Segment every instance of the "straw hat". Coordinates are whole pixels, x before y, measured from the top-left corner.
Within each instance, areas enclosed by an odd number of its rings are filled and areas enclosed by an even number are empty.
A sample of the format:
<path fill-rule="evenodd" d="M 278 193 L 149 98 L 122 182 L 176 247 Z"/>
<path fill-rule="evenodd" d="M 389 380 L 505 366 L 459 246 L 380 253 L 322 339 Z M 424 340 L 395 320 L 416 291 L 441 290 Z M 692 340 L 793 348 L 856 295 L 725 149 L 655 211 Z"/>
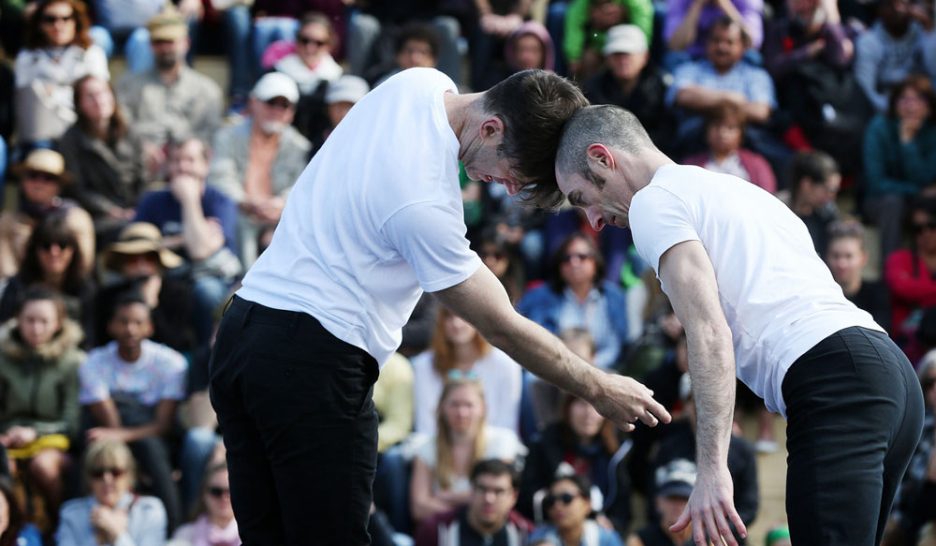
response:
<path fill-rule="evenodd" d="M 65 161 L 63 156 L 59 153 L 53 150 L 47 149 L 36 149 L 29 153 L 24 161 L 15 167 L 15 174 L 21 178 L 28 172 L 35 171 L 49 174 L 57 177 L 62 184 L 69 183 L 71 178 L 65 167 Z"/>
<path fill-rule="evenodd" d="M 117 241 L 108 246 L 105 251 L 104 263 L 107 268 L 113 270 L 118 269 L 118 259 L 122 256 L 156 253 L 162 266 L 166 269 L 172 269 L 181 266 L 184 260 L 178 255 L 164 247 L 161 233 L 155 225 L 144 222 L 136 222 L 128 225 L 122 230 Z"/>

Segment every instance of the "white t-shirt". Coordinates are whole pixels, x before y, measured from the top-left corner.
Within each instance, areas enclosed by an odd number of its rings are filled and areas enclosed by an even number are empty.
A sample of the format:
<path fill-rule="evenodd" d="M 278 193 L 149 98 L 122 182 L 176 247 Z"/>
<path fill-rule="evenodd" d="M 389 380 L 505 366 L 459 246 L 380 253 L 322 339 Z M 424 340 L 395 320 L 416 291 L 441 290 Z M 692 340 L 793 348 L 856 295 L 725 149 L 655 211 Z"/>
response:
<path fill-rule="evenodd" d="M 487 413 L 487 424 L 516 431 L 518 429 L 522 386 L 522 374 L 520 366 L 505 353 L 497 348 L 492 348 L 490 352 L 475 363 L 471 371 L 476 374 L 483 388 Z M 436 430 L 436 411 L 444 384 L 443 378 L 433 368 L 433 351 L 427 351 L 418 355 L 411 360 L 413 367 L 413 391 L 415 432 L 419 433 L 434 434 Z"/>
<path fill-rule="evenodd" d="M 96 403 L 118 395 L 131 396 L 145 406 L 154 406 L 162 400 L 184 400 L 186 392 L 186 376 L 188 364 L 183 355 L 169 347 L 147 339 L 142 342 L 141 357 L 135 362 L 126 362 L 119 355 L 117 342 L 113 341 L 89 352 L 86 362 L 79 368 L 80 389 L 79 402 L 84 405 Z"/>
<path fill-rule="evenodd" d="M 497 459 L 513 463 L 517 458 L 524 457 L 527 453 L 527 449 L 514 431 L 494 426 L 486 425 L 484 429 L 485 439 L 485 449 L 481 460 L 490 459 Z M 413 457 L 420 459 L 428 467 L 434 470 L 437 464 L 436 435 L 421 435 L 415 440 L 416 444 L 413 448 Z M 447 491 L 455 493 L 470 491 L 470 477 L 466 475 L 455 478 Z M 440 490 L 438 483 L 433 483 L 433 490 Z"/>
<path fill-rule="evenodd" d="M 444 92 L 457 92 L 454 82 L 435 69 L 411 69 L 398 74 L 360 100 L 333 132 L 303 172 L 291 192 L 271 244 L 245 276 L 239 297 L 276 309 L 305 312 L 319 320 L 327 330 L 341 340 L 366 350 L 382 365 L 400 344 L 402 326 L 406 323 L 423 291 L 433 292 L 449 288 L 469 278 L 482 264 L 477 255 L 468 248 L 458 176 L 458 142 L 447 118 L 443 100 Z"/>
<path fill-rule="evenodd" d="M 826 337 L 844 328 L 855 326 L 882 330 L 869 315 L 847 300 L 825 264 L 817 255 L 806 227 L 782 202 L 760 188 L 736 177 L 713 173 L 697 167 L 667 165 L 659 169 L 649 184 L 634 195 L 628 216 L 638 254 L 658 272 L 660 257 L 672 246 L 685 241 L 698 240 L 703 244 L 713 265 L 719 289 L 720 303 L 732 333 L 738 377 L 766 402 L 768 408 L 785 416 L 786 408 L 781 389 L 784 375 L 794 361 Z"/>

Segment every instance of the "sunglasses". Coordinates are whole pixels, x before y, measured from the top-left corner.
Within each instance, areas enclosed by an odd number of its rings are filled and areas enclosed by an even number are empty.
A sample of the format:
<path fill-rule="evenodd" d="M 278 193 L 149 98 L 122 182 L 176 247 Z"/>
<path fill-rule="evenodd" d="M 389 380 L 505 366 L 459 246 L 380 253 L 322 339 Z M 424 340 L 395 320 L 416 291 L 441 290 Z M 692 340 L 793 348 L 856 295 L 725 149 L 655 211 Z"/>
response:
<path fill-rule="evenodd" d="M 230 496 L 230 489 L 224 487 L 212 486 L 207 489 L 207 493 L 211 496 L 215 498 L 221 498 L 225 496 Z"/>
<path fill-rule="evenodd" d="M 583 261 L 593 258 L 593 255 L 588 253 L 570 253 L 564 255 L 561 260 L 562 263 L 568 263 L 574 260 Z"/>
<path fill-rule="evenodd" d="M 563 494 L 555 495 L 551 494 L 546 496 L 543 500 L 543 508 L 548 511 L 548 510 L 558 503 L 567 506 L 573 502 L 573 501 L 581 496 L 580 494 L 562 493 Z"/>
<path fill-rule="evenodd" d="M 59 22 L 67 22 L 74 21 L 75 16 L 73 13 L 65 16 L 57 15 L 42 15 L 40 19 L 41 23 L 45 25 L 53 25 Z"/>
<path fill-rule="evenodd" d="M 912 226 L 914 233 L 919 234 L 925 231 L 931 231 L 936 230 L 936 221 L 931 221 L 924 223 L 914 223 Z"/>
<path fill-rule="evenodd" d="M 328 44 L 328 40 L 322 40 L 306 36 L 297 36 L 297 44 L 305 46 L 310 44 L 314 44 L 318 47 L 322 47 Z"/>
<path fill-rule="evenodd" d="M 922 387 L 924 392 L 925 392 L 936 386 L 936 377 L 929 377 L 924 379 L 922 383 Z"/>
<path fill-rule="evenodd" d="M 38 248 L 47 251 L 51 250 L 53 247 L 57 247 L 61 249 L 72 248 L 72 242 L 62 241 L 45 241 L 38 244 Z"/>
<path fill-rule="evenodd" d="M 105 475 L 109 474 L 115 478 L 119 478 L 126 474 L 127 470 L 123 468 L 113 467 L 99 467 L 91 470 L 90 475 L 95 479 L 103 479 Z"/>
<path fill-rule="evenodd" d="M 29 170 L 24 173 L 23 177 L 30 180 L 37 181 L 54 183 L 58 183 L 60 179 L 57 175 L 48 172 L 32 170 Z"/>

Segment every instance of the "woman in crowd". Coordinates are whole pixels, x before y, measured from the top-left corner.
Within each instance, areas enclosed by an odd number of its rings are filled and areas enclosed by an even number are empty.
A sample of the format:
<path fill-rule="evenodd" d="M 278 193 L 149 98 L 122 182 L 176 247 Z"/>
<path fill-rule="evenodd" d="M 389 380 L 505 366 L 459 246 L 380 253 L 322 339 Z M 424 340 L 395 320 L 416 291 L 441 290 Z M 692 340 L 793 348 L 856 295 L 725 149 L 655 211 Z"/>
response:
<path fill-rule="evenodd" d="M 93 74 L 106 80 L 110 77 L 104 51 L 92 43 L 89 33 L 90 25 L 84 2 L 77 0 L 43 0 L 38 2 L 27 22 L 25 48 L 17 55 L 15 63 L 16 87 L 16 111 L 18 139 L 28 147 L 48 144 L 63 134 L 66 129 L 76 121 L 72 84 L 84 75 Z"/>
<path fill-rule="evenodd" d="M 27 244 L 24 258 L 19 272 L 9 280 L 0 299 L 0 320 L 8 320 L 19 307 L 26 290 L 35 284 L 54 291 L 63 296 L 68 317 L 78 322 L 84 331 L 86 347 L 93 344 L 95 284 L 82 266 L 82 254 L 75 234 L 61 217 L 50 217 L 41 223 L 32 234 Z"/>
<path fill-rule="evenodd" d="M 37 529 L 26 521 L 22 507 L 13 492 L 12 486 L 7 478 L 0 473 L 0 546 L 42 546 L 41 537 Z"/>
<path fill-rule="evenodd" d="M 507 40 L 505 47 L 505 58 L 508 68 L 508 72 L 505 77 L 516 72 L 529 69 L 539 69 L 551 71 L 555 70 L 555 58 L 553 42 L 546 28 L 536 21 L 527 21 L 511 33 Z"/>
<path fill-rule="evenodd" d="M 165 510 L 161 502 L 155 497 L 135 495 L 132 491 L 136 477 L 135 462 L 129 449 L 124 443 L 113 440 L 103 440 L 89 445 L 84 462 L 84 477 L 90 485 L 91 495 L 66 502 L 62 508 L 55 542 L 60 546 L 84 546 L 94 544 L 106 544 L 144 546 L 163 546 L 166 540 L 167 522 Z"/>
<path fill-rule="evenodd" d="M 472 325 L 444 307 L 440 306 L 430 349 L 412 358 L 413 372 L 413 396 L 415 412 L 415 432 L 429 434 L 436 432 L 436 406 L 447 380 L 468 377 L 475 379 L 482 385 L 486 399 L 490 424 L 517 431 L 519 415 L 522 381 L 521 368 L 502 351 L 491 346 Z"/>
<path fill-rule="evenodd" d="M 171 544 L 175 546 L 237 546 L 241 544 L 230 498 L 230 490 L 227 465 L 223 463 L 216 463 L 209 468 L 205 475 L 203 488 L 193 522 L 179 528 L 174 534 Z"/>
<path fill-rule="evenodd" d="M 0 392 L 4 393 L 0 403 L 0 442 L 21 473 L 27 475 L 42 495 L 47 513 L 56 515 L 63 498 L 63 474 L 67 461 L 67 451 L 78 430 L 79 413 L 78 400 L 78 369 L 84 359 L 84 354 L 78 347 L 81 337 L 80 327 L 65 316 L 64 302 L 58 294 L 44 289 L 33 289 L 25 295 L 15 318 L 0 326 Z"/>
<path fill-rule="evenodd" d="M 466 505 L 471 494 L 469 479 L 470 470 L 477 461 L 491 458 L 512 461 L 525 453 L 525 448 L 513 431 L 487 425 L 484 391 L 478 381 L 462 378 L 447 381 L 442 391 L 437 410 L 437 432 L 416 446 L 410 485 L 410 502 L 413 519 L 419 523 L 433 516 Z"/>
<path fill-rule="evenodd" d="M 329 19 L 322 14 L 310 13 L 301 18 L 295 37 L 296 50 L 276 62 L 275 69 L 291 77 L 298 85 L 302 95 L 313 94 L 323 81 L 334 81 L 342 75 L 343 70 L 331 55 L 337 44 L 335 31 Z"/>
<path fill-rule="evenodd" d="M 624 292 L 613 283 L 604 281 L 604 260 L 593 239 L 579 231 L 567 238 L 559 247 L 553 258 L 549 282 L 527 292 L 517 305 L 520 313 L 554 333 L 578 327 L 588 330 L 596 343 L 596 365 L 606 369 L 612 367 L 617 361 L 628 338 L 627 302 Z"/>
<path fill-rule="evenodd" d="M 129 128 L 118 105 L 112 86 L 108 81 L 95 75 L 86 75 L 74 83 L 74 101 L 77 111 L 77 121 L 64 134 L 57 145 L 65 160 L 67 169 L 74 181 L 67 191 L 94 219 L 98 236 L 117 230 L 133 217 L 135 205 L 143 189 L 145 176 L 141 150 L 129 135 Z"/>
<path fill-rule="evenodd" d="M 551 546 L 623 546 L 623 542 L 617 532 L 599 525 L 592 517 L 591 485 L 588 479 L 580 475 L 565 475 L 554 478 L 549 485 L 548 493 L 544 498 L 542 504 L 544 514 L 550 523 L 538 527 L 530 537 L 531 543 L 542 540 Z"/>
<path fill-rule="evenodd" d="M 525 281 L 525 274 L 522 260 L 515 250 L 509 245 L 505 238 L 491 230 L 482 234 L 478 243 L 477 252 L 484 263 L 501 282 L 505 289 L 512 303 L 516 304 L 523 292 Z"/>

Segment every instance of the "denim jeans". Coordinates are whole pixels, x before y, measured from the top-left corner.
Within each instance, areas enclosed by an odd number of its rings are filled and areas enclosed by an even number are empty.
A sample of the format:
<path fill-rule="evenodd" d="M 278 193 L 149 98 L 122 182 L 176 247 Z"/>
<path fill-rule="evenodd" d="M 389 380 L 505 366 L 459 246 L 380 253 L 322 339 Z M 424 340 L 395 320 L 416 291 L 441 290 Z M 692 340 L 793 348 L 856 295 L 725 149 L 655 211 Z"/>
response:
<path fill-rule="evenodd" d="M 194 427 L 186 431 L 181 449 L 179 464 L 182 473 L 180 484 L 182 503 L 186 514 L 190 512 L 197 502 L 207 464 L 211 457 L 218 442 L 218 438 L 214 430 L 206 427 Z"/>
<path fill-rule="evenodd" d="M 298 20 L 286 17 L 264 17 L 255 20 L 253 24 L 253 39 L 252 43 L 253 61 L 254 70 L 256 74 L 261 74 L 265 71 L 261 65 L 261 61 L 263 54 L 270 45 L 279 40 L 294 40 L 299 24 Z"/>
<path fill-rule="evenodd" d="M 253 63 L 249 62 L 251 49 L 251 19 L 249 8 L 244 5 L 237 5 L 225 10 L 222 15 L 226 41 L 226 49 L 228 53 L 229 75 L 229 96 L 234 99 L 245 100 L 249 93 L 253 82 L 252 75 Z"/>

